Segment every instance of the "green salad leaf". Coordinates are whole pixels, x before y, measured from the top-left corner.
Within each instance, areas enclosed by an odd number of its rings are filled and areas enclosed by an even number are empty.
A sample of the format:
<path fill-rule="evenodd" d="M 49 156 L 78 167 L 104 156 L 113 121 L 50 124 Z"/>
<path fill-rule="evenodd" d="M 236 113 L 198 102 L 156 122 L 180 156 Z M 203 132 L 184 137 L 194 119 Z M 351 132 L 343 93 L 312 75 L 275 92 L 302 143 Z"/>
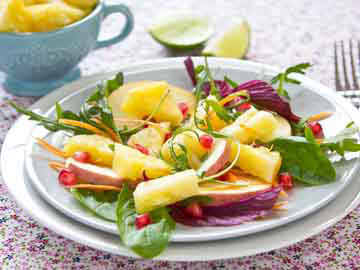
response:
<path fill-rule="evenodd" d="M 335 181 L 336 177 L 336 172 L 332 164 L 326 154 L 322 150 L 319 144 L 313 141 L 309 131 L 306 131 L 309 140 L 303 137 L 294 136 L 288 137 L 281 137 L 276 139 L 269 143 L 273 148 L 273 150 L 280 152 L 282 159 L 282 164 L 281 171 L 290 173 L 300 182 L 311 185 L 317 185 L 329 183 Z"/>
<path fill-rule="evenodd" d="M 70 190 L 73 195 L 80 203 L 83 206 L 89 210 L 96 215 L 107 220 L 115 222 L 116 220 L 116 212 L 118 197 L 119 192 L 115 191 L 95 191 L 80 189 L 73 188 Z"/>
<path fill-rule="evenodd" d="M 167 208 L 160 208 L 150 212 L 152 223 L 141 229 L 137 229 L 135 225 L 136 216 L 137 216 L 132 190 L 125 184 L 119 195 L 117 205 L 117 224 L 121 239 L 125 246 L 130 248 L 139 255 L 144 258 L 152 258 L 160 254 L 168 245 L 172 233 L 175 228 L 175 223 L 169 214 Z"/>
<path fill-rule="evenodd" d="M 321 144 L 321 148 L 324 149 L 334 152 L 336 152 L 342 156 L 344 156 L 345 152 L 355 152 L 360 151 L 360 145 L 358 142 L 357 144 L 357 139 L 351 137 L 359 132 L 359 129 L 352 123 L 349 125 L 341 131 L 336 135 L 335 136 L 324 139 L 323 143 Z"/>

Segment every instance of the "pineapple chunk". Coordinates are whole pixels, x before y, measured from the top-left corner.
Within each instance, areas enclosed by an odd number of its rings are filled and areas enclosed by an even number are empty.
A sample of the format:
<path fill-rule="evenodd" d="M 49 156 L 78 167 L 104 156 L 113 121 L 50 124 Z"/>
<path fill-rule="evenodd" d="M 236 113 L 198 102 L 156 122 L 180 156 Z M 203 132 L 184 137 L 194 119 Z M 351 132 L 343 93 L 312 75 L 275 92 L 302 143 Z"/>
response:
<path fill-rule="evenodd" d="M 265 147 L 255 147 L 248 145 L 240 144 L 240 155 L 236 165 L 245 172 L 258 177 L 269 183 L 275 184 L 276 182 L 278 173 L 281 166 L 281 157 L 279 153 L 280 152 L 272 151 Z M 233 143 L 232 147 L 231 160 L 234 160 L 236 153 L 237 146 Z"/>
<path fill-rule="evenodd" d="M 278 123 L 275 117 L 272 113 L 264 111 L 258 111 L 254 108 L 252 108 L 239 117 L 232 125 L 226 127 L 221 131 L 225 134 L 233 137 L 237 139 L 241 143 L 248 144 L 252 142 L 257 139 L 266 142 L 271 140 L 273 133 L 276 128 Z"/>
<path fill-rule="evenodd" d="M 23 0 L 23 1 L 26 6 L 38 4 L 48 3 L 52 1 L 53 0 Z"/>
<path fill-rule="evenodd" d="M 63 28 L 63 27 L 81 19 L 87 15 L 85 11 L 82 10 L 62 2 L 52 2 L 54 3 L 49 3 L 27 6 L 26 9 L 31 16 L 33 23 L 33 32 L 45 32 Z"/>
<path fill-rule="evenodd" d="M 69 4 L 69 5 L 76 6 L 82 9 L 90 9 L 94 7 L 97 4 L 98 0 L 62 0 L 65 2 Z"/>
<path fill-rule="evenodd" d="M 171 167 L 166 163 L 160 159 L 150 156 L 146 155 L 142 153 L 137 150 L 127 146 L 119 144 L 115 144 L 115 152 L 113 162 L 113 169 L 121 178 L 133 181 L 144 179 L 144 173 L 146 177 L 151 179 L 160 177 L 171 173 Z"/>
<path fill-rule="evenodd" d="M 90 153 L 92 162 L 98 165 L 103 166 L 110 167 L 112 166 L 114 153 L 109 147 L 109 144 L 115 143 L 110 139 L 102 136 L 96 135 L 77 135 L 68 139 L 64 146 L 64 150 L 68 155 L 72 155 L 76 152 L 82 151 Z"/>
<path fill-rule="evenodd" d="M 151 126 L 147 128 L 145 128 L 130 137 L 128 141 L 128 145 L 131 146 L 135 146 L 136 144 L 141 145 L 145 147 L 150 151 L 151 155 L 156 156 L 158 155 L 161 149 L 164 142 L 164 138 L 156 128 Z"/>
<path fill-rule="evenodd" d="M 292 135 L 292 131 L 291 127 L 289 123 L 286 119 L 282 117 L 277 115 L 275 118 L 277 122 L 276 128 L 268 139 L 268 141 L 270 141 L 276 138 L 281 137 L 287 137 Z"/>
<path fill-rule="evenodd" d="M 175 145 L 174 146 L 174 151 L 177 155 L 183 152 L 182 151 L 178 144 L 181 144 L 185 146 L 187 150 L 187 157 L 189 162 L 190 167 L 196 169 L 201 165 L 201 158 L 207 153 L 207 149 L 204 148 L 200 143 L 196 135 L 193 132 L 187 131 L 176 136 L 174 140 Z M 162 145 L 161 154 L 164 159 L 165 160 L 170 163 L 174 162 L 173 158 L 170 151 L 170 144 L 171 140 L 167 140 L 163 146 Z M 200 136 L 201 132 L 197 131 Z"/>
<path fill-rule="evenodd" d="M 123 119 L 129 119 L 131 120 L 136 119 L 140 119 L 133 115 L 129 115 L 121 110 L 121 107 L 126 97 L 128 92 L 136 88 L 141 87 L 145 87 L 150 83 L 155 83 L 151 81 L 138 81 L 136 82 L 130 82 L 123 85 L 113 92 L 108 99 L 108 102 L 112 109 L 115 123 L 118 128 L 124 128 L 125 125 L 129 128 L 135 127 L 139 124 L 135 122 L 124 122 Z M 176 103 L 184 102 L 188 105 L 189 109 L 189 113 L 192 114 L 194 110 L 196 101 L 194 96 L 191 92 L 181 88 L 169 84 L 169 88 Z"/>
<path fill-rule="evenodd" d="M 192 170 L 186 170 L 175 174 L 166 176 L 153 180 L 140 183 L 136 188 L 134 192 L 134 197 L 136 209 L 137 212 L 140 213 L 148 212 L 160 207 L 172 204 L 174 203 L 199 194 L 199 188 L 198 183 L 200 179 L 198 177 L 196 171 Z"/>
<path fill-rule="evenodd" d="M 153 117 L 157 122 L 170 122 L 174 126 L 178 125 L 183 121 L 183 116 L 174 99 L 172 92 L 164 99 L 160 107 L 158 107 L 159 103 L 163 97 L 169 89 L 169 85 L 165 82 L 155 82 L 149 83 L 141 87 L 134 88 L 128 92 L 121 106 L 121 110 L 126 113 L 141 119 L 148 116 L 156 110 L 158 110 Z"/>
<path fill-rule="evenodd" d="M 9 0 L 5 1 L 2 1 L 1 5 L 0 14 L 0 31 L 15 32 L 32 32 L 32 24 L 33 24 L 31 16 L 27 11 L 24 4 L 23 0 Z"/>

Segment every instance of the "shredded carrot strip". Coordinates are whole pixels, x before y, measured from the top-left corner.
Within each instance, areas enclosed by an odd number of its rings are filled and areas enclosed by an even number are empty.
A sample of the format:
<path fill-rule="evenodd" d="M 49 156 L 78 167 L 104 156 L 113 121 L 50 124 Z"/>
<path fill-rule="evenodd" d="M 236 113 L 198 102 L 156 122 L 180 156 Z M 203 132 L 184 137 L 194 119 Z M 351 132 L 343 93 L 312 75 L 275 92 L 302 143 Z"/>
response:
<path fill-rule="evenodd" d="M 64 168 L 65 168 L 65 164 L 61 162 L 53 161 L 48 163 L 49 167 L 53 169 L 58 171 Z"/>
<path fill-rule="evenodd" d="M 106 130 L 106 131 L 110 136 L 113 141 L 121 143 L 121 141 L 117 134 L 111 129 L 100 121 L 100 120 L 96 118 L 92 118 L 91 120 L 95 122 L 102 127 L 102 128 Z"/>
<path fill-rule="evenodd" d="M 89 124 L 74 120 L 66 119 L 60 119 L 59 122 L 60 123 L 69 125 L 77 127 L 80 127 L 88 130 L 98 135 L 104 136 L 105 137 L 109 137 L 109 135 L 103 131 Z"/>
<path fill-rule="evenodd" d="M 321 112 L 317 114 L 315 114 L 311 116 L 306 120 L 310 121 L 308 122 L 319 121 L 323 120 L 333 115 L 333 112 Z"/>
<path fill-rule="evenodd" d="M 283 190 L 281 190 L 279 194 L 281 197 L 287 198 L 288 196 L 288 194 Z"/>
<path fill-rule="evenodd" d="M 277 202 L 273 207 L 273 209 L 280 210 L 287 210 L 282 207 L 288 204 L 288 201 L 280 201 L 282 202 Z"/>
<path fill-rule="evenodd" d="M 37 143 L 46 150 L 57 156 L 64 158 L 70 157 L 69 156 L 69 155 L 60 149 L 57 148 L 53 146 L 44 140 L 39 138 L 36 138 Z"/>
<path fill-rule="evenodd" d="M 222 106 L 231 101 L 237 97 L 239 97 L 238 93 L 239 91 L 238 92 L 231 94 L 224 98 L 218 102 L 220 106 L 221 105 Z"/>
<path fill-rule="evenodd" d="M 78 184 L 76 185 L 68 186 L 68 188 L 75 188 L 91 190 L 95 190 L 102 191 L 106 190 L 121 191 L 121 188 L 113 186 L 104 185 L 100 185 L 84 184 Z"/>

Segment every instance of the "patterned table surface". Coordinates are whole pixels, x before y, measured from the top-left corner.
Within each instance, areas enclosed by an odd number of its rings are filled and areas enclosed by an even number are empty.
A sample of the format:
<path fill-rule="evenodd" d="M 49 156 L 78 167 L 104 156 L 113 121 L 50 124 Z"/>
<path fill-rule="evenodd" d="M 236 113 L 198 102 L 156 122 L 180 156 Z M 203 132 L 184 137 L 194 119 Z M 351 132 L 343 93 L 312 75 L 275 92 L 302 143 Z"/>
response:
<path fill-rule="evenodd" d="M 333 88 L 334 84 L 332 58 L 334 40 L 360 39 L 359 23 L 360 15 L 360 2 L 356 0 L 326 0 L 322 1 L 304 0 L 293 1 L 277 0 L 236 0 L 229 1 L 215 0 L 190 0 L 154 1 L 128 0 L 120 2 L 127 3 L 135 14 L 136 24 L 134 32 L 122 43 L 91 53 L 80 65 L 82 74 L 87 75 L 103 71 L 115 70 L 118 66 L 143 60 L 164 57 L 170 57 L 174 55 L 153 41 L 146 32 L 149 23 L 160 13 L 181 9 L 212 17 L 219 31 L 230 18 L 245 17 L 250 22 L 252 29 L 252 45 L 247 57 L 251 60 L 284 67 L 298 63 L 308 61 L 314 65 L 308 75 Z M 360 269 L 360 206 L 340 222 L 316 236 L 288 247 L 259 255 L 230 260 L 194 263 L 136 260 L 101 252 L 66 239 L 40 225 L 24 213 L 10 197 L 0 178 L 0 269 L 7 269 L 155 269 L 215 269 L 270 269 L 325 269 L 329 270 L 340 269 Z M 13 100 L 24 105 L 29 105 L 34 102 L 34 98 L 15 97 L 5 92 L 0 85 L 0 144 L 7 132 L 18 115 L 6 104 L 6 100 Z M 104 23 L 104 37 L 116 33 L 119 24 L 117 17 L 110 17 Z M 0 73 L 0 82 L 4 78 Z"/>

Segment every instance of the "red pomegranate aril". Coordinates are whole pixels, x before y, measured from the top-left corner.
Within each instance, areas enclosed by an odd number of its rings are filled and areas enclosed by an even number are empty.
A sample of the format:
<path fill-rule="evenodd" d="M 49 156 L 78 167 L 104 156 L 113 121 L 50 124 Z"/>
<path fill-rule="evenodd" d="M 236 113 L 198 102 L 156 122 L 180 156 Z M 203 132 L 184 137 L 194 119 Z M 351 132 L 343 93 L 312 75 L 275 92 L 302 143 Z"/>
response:
<path fill-rule="evenodd" d="M 91 156 L 89 152 L 75 152 L 73 156 L 73 158 L 77 161 L 85 163 L 90 163 L 91 161 Z"/>
<path fill-rule="evenodd" d="M 149 150 L 145 147 L 139 144 L 135 144 L 134 147 L 136 149 L 142 153 L 146 155 L 149 155 Z"/>
<path fill-rule="evenodd" d="M 293 186 L 293 178 L 291 174 L 287 172 L 284 172 L 279 175 L 279 184 L 285 189 L 291 189 Z"/>
<path fill-rule="evenodd" d="M 164 142 L 165 142 L 172 137 L 172 133 L 171 132 L 167 132 L 164 137 Z"/>
<path fill-rule="evenodd" d="M 181 112 L 184 118 L 187 116 L 189 109 L 188 105 L 186 103 L 182 102 L 178 103 L 177 105 Z"/>
<path fill-rule="evenodd" d="M 208 135 L 205 134 L 200 136 L 200 143 L 204 148 L 209 149 L 212 147 L 214 141 L 213 137 L 212 137 Z"/>
<path fill-rule="evenodd" d="M 77 180 L 75 175 L 71 170 L 67 169 L 62 169 L 59 173 L 58 177 L 59 183 L 65 186 L 71 186 L 77 184 Z"/>
<path fill-rule="evenodd" d="M 141 215 L 138 215 L 135 220 L 135 224 L 137 229 L 139 230 L 143 228 L 152 223 L 151 217 L 149 213 L 145 213 Z"/>
<path fill-rule="evenodd" d="M 242 104 L 238 106 L 237 105 L 237 110 L 244 111 L 245 111 L 251 108 L 251 104 L 249 103 L 244 103 Z"/>
<path fill-rule="evenodd" d="M 321 127 L 320 123 L 316 122 L 309 122 L 308 125 L 311 129 L 314 135 L 316 135 L 320 133 L 321 131 L 322 133 L 322 125 Z"/>
<path fill-rule="evenodd" d="M 196 218 L 202 218 L 203 216 L 203 212 L 201 206 L 196 202 L 192 202 L 185 208 L 185 212 L 189 215 Z"/>

